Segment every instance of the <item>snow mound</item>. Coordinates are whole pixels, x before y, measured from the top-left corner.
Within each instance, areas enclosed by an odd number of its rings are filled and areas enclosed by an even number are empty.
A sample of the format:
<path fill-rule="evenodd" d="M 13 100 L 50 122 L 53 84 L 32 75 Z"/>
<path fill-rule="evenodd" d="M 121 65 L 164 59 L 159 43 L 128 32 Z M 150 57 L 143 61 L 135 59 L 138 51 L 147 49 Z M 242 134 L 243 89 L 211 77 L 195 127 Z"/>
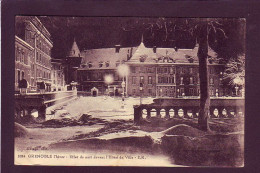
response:
<path fill-rule="evenodd" d="M 29 130 L 25 129 L 27 128 L 17 123 L 15 123 L 14 130 L 14 136 L 17 137 L 23 137 L 27 136 L 29 132 L 27 131 Z"/>
<path fill-rule="evenodd" d="M 86 122 L 87 122 L 93 117 L 91 115 L 87 114 L 82 114 L 82 115 L 79 119 L 79 121 Z"/>
<path fill-rule="evenodd" d="M 184 124 L 179 124 L 165 130 L 166 131 L 161 132 L 166 135 L 179 135 L 184 136 L 197 137 L 206 135 L 206 132 L 200 130 Z"/>

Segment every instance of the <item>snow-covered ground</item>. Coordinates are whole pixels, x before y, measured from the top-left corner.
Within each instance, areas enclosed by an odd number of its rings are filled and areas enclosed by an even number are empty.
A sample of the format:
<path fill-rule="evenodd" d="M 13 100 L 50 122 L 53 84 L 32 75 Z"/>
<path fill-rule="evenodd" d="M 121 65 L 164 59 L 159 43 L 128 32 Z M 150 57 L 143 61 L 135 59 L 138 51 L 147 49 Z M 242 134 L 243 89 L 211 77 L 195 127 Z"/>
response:
<path fill-rule="evenodd" d="M 121 98 L 117 97 L 109 97 L 101 96 L 99 97 L 80 97 L 76 100 L 63 107 L 63 109 L 56 112 L 55 118 L 57 118 L 61 112 L 68 112 L 71 119 L 72 117 L 76 118 L 82 115 L 83 114 L 89 114 L 96 118 L 100 118 L 108 120 L 121 119 L 125 119 L 127 120 L 135 118 L 133 116 L 134 112 L 133 105 L 137 105 L 140 104 L 140 98 L 136 98 L 128 97 L 130 98 L 125 98 L 124 103 Z M 147 104 L 152 103 L 154 98 L 143 98 L 142 101 L 143 104 Z"/>

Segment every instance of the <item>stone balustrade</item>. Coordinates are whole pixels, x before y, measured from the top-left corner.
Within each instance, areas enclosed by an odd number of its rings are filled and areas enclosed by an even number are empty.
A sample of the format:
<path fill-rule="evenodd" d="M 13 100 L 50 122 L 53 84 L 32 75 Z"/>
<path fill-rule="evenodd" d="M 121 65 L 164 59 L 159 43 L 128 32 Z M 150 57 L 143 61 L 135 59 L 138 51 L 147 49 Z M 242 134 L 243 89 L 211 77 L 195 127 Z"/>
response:
<path fill-rule="evenodd" d="M 72 99 L 77 98 L 77 92 L 78 91 L 75 90 L 71 91 L 67 91 L 51 92 L 47 92 L 43 94 L 37 93 L 17 94 L 15 96 L 15 118 L 20 118 L 22 117 L 31 115 L 31 114 L 33 110 L 37 110 L 38 112 L 38 118 L 43 119 L 47 118 L 46 117 L 46 108 L 49 107 L 60 104 L 63 104 Z"/>
<path fill-rule="evenodd" d="M 142 118 L 149 118 L 153 117 L 162 118 L 198 118 L 200 100 L 197 98 L 159 98 L 153 100 L 155 101 L 151 104 L 134 105 L 134 121 L 137 122 Z M 244 115 L 244 108 L 245 102 L 244 98 L 236 97 L 223 97 L 219 98 L 211 98 L 210 103 L 210 118 L 216 118 L 235 117 Z"/>

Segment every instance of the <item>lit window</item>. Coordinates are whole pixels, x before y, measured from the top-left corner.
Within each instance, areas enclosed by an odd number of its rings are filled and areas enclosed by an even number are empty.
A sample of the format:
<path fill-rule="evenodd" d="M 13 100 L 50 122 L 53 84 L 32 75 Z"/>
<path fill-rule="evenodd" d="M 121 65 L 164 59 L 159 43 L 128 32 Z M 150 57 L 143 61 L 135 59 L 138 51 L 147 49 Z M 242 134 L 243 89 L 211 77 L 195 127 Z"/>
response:
<path fill-rule="evenodd" d="M 150 75 L 148 78 L 148 84 L 152 84 L 152 77 Z"/>
<path fill-rule="evenodd" d="M 183 77 L 181 77 L 180 80 L 180 84 L 183 85 Z"/>
<path fill-rule="evenodd" d="M 189 71 L 192 75 L 193 71 L 193 68 L 189 68 Z"/>
<path fill-rule="evenodd" d="M 140 76 L 140 83 L 144 84 L 144 76 Z"/>
<path fill-rule="evenodd" d="M 214 84 L 214 79 L 212 78 L 210 78 L 210 84 Z"/>
<path fill-rule="evenodd" d="M 190 77 L 190 84 L 193 84 L 194 80 L 193 82 L 193 77 Z"/>

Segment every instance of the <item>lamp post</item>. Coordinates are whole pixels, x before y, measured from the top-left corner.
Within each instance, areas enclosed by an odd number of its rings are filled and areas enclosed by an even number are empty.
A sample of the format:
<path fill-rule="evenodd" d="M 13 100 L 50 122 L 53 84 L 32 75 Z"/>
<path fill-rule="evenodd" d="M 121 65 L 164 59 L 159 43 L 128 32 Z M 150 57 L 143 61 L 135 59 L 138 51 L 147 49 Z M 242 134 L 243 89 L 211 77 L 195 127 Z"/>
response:
<path fill-rule="evenodd" d="M 118 69 L 117 69 L 120 76 L 121 77 L 123 78 L 122 84 L 121 84 L 123 92 L 122 95 L 122 102 L 124 102 L 125 88 L 126 86 L 125 77 L 127 77 L 129 73 L 129 68 L 126 64 L 122 64 L 118 66 Z"/>
<path fill-rule="evenodd" d="M 143 87 L 143 83 L 140 83 L 140 89 L 139 87 L 140 91 L 140 106 L 142 103 L 142 95 Z"/>

